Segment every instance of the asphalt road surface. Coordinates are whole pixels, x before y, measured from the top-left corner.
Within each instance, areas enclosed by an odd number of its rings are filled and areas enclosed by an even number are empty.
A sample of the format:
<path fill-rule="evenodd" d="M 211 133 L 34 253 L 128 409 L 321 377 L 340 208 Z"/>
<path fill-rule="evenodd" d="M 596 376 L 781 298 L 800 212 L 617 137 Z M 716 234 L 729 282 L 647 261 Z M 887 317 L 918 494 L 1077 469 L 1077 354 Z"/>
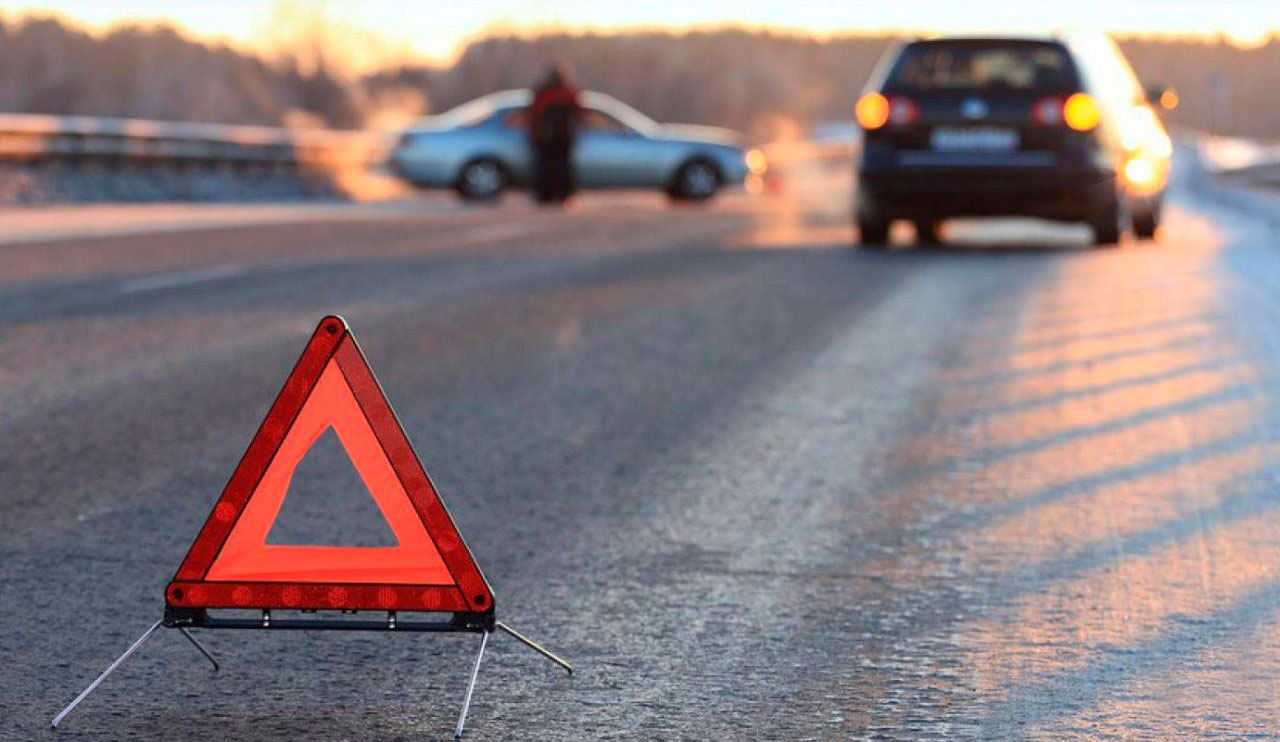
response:
<path fill-rule="evenodd" d="M 1094 250 L 1080 231 L 1016 224 L 957 227 L 948 247 L 880 253 L 850 250 L 842 178 L 780 198 L 727 197 L 708 208 L 675 208 L 650 195 L 590 196 L 569 212 L 537 211 L 516 197 L 496 208 L 435 207 L 281 219 L 98 233 L 65 210 L 49 232 L 0 246 L 0 737 L 8 739 L 445 739 L 451 734 L 475 648 L 475 636 L 206 631 L 201 637 L 223 664 L 215 674 L 178 634 L 163 631 L 53 733 L 48 720 L 162 613 L 162 592 L 317 320 L 330 311 L 345 314 L 497 594 L 500 617 L 574 660 L 571 678 L 499 633 L 489 644 L 466 734 L 475 739 L 983 738 L 1280 734 L 1280 406 L 1280 243 L 1274 218 L 1199 183 L 1184 162 L 1160 240 Z M 284 542 L 375 543 L 386 535 L 340 453 L 326 448 L 304 463 L 279 525 Z"/>

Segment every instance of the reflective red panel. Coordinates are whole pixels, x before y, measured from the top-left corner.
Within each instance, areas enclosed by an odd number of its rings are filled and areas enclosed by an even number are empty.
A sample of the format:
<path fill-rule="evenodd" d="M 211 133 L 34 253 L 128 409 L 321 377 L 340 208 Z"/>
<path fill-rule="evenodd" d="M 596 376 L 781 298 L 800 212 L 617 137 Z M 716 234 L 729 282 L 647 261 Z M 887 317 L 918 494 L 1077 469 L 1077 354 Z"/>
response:
<path fill-rule="evenodd" d="M 165 594 L 169 605 L 185 607 L 322 608 L 465 611 L 488 611 L 494 603 L 491 591 L 414 452 L 344 321 L 328 316 L 320 324 Z M 284 503 L 294 471 L 317 439 L 331 427 L 396 538 L 396 546 L 267 545 L 266 539 Z"/>

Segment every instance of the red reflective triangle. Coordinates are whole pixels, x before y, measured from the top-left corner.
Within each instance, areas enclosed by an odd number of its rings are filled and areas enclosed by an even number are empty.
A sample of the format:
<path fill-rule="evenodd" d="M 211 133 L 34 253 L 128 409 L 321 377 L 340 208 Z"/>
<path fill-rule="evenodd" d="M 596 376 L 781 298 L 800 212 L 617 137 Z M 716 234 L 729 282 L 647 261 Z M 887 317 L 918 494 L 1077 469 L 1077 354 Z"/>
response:
<path fill-rule="evenodd" d="M 346 323 L 331 315 L 320 323 L 165 593 L 167 605 L 177 608 L 272 608 L 481 612 L 492 611 L 494 596 L 411 446 Z M 266 544 L 266 539 L 284 502 L 293 473 L 315 441 L 332 427 L 398 542 L 391 547 L 305 546 Z"/>

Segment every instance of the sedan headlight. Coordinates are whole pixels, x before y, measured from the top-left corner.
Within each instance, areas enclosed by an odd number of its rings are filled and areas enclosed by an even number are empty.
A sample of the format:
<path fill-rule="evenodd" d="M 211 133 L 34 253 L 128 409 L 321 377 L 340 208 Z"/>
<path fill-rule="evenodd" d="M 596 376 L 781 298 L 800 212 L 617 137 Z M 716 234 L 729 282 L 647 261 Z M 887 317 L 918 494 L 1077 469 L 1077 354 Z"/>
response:
<path fill-rule="evenodd" d="M 763 175 L 768 168 L 767 158 L 761 150 L 757 149 L 751 149 L 745 153 L 744 159 L 749 172 L 755 175 Z"/>

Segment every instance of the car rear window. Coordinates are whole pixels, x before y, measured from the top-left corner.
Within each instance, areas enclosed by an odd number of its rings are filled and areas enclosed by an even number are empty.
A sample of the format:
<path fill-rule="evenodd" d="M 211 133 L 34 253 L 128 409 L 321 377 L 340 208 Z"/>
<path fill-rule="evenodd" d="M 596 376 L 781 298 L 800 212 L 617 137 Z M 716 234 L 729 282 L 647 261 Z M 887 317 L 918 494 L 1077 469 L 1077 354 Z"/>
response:
<path fill-rule="evenodd" d="M 887 81 L 886 89 L 921 91 L 980 91 L 1063 92 L 1075 89 L 1079 83 L 1074 67 L 1065 49 L 1057 44 L 1036 42 L 976 41 L 963 41 L 914 43 L 904 48 Z"/>

